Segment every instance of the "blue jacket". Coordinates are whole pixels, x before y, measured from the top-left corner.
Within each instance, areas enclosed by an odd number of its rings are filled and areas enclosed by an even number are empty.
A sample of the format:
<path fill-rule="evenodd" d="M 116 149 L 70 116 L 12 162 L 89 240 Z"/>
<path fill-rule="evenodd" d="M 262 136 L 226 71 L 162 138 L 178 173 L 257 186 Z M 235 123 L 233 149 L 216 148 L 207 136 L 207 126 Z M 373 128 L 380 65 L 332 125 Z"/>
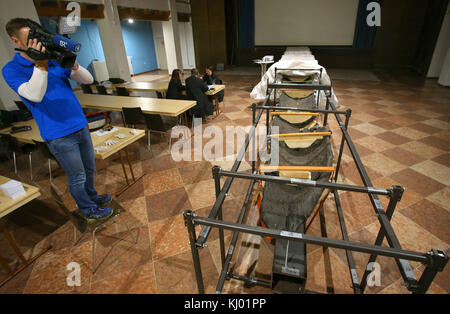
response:
<path fill-rule="evenodd" d="M 30 110 L 38 126 L 42 138 L 46 141 L 66 136 L 84 128 L 88 124 L 81 106 L 72 89 L 68 79 L 71 73 L 71 69 L 64 69 L 55 61 L 49 61 L 47 90 L 41 102 L 36 103 L 24 98 L 19 95 L 22 100 Z M 13 59 L 3 67 L 2 72 L 4 78 L 8 85 L 17 93 L 20 85 L 29 81 L 33 73 L 35 64 L 16 53 Z"/>

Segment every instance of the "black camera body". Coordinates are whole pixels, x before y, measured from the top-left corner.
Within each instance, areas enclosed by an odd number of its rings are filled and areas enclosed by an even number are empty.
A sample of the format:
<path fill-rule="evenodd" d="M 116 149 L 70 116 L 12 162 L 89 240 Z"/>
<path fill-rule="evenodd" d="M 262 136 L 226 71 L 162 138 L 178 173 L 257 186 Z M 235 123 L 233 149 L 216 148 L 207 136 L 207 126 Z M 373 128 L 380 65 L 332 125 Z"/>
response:
<path fill-rule="evenodd" d="M 55 60 L 59 63 L 61 67 L 66 68 L 71 68 L 74 66 L 76 59 L 76 54 L 69 50 L 60 46 L 54 44 L 55 35 L 48 33 L 39 27 L 40 28 L 34 26 L 30 26 L 30 32 L 29 30 L 28 40 L 33 39 L 37 39 L 37 41 L 42 43 L 45 47 L 45 56 L 42 55 L 41 57 L 37 56 L 38 59 L 42 59 Z M 37 52 L 41 54 L 41 52 Z"/>

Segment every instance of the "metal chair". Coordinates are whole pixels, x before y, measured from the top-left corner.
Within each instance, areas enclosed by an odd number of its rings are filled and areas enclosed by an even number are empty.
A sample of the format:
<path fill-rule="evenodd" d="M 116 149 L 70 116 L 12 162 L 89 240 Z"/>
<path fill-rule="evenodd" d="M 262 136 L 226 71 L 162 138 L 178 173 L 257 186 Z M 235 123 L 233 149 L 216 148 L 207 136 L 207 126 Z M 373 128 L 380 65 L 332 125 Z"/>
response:
<path fill-rule="evenodd" d="M 95 234 L 98 229 L 105 226 L 108 222 L 115 223 L 115 218 L 125 211 L 120 204 L 113 200 L 107 206 L 113 208 L 113 214 L 109 217 L 105 219 L 101 219 L 91 222 L 87 221 L 84 217 L 83 213 L 77 208 L 73 211 L 70 211 L 65 205 L 60 195 L 62 194 L 53 182 L 51 182 L 50 187 L 51 193 L 53 198 L 61 209 L 67 216 L 71 222 L 74 226 L 74 246 L 77 245 L 84 235 L 88 233 L 92 234 L 93 247 L 92 250 L 92 273 L 95 273 L 96 270 L 95 265 L 95 247 L 96 239 Z M 137 242 L 137 238 L 134 237 L 131 231 L 126 223 L 124 218 L 122 217 L 122 221 L 129 233 L 135 245 Z M 81 237 L 77 240 L 77 230 L 81 233 Z"/>
<path fill-rule="evenodd" d="M 118 96 L 130 96 L 130 94 L 128 90 L 124 87 L 116 87 L 116 91 Z"/>
<path fill-rule="evenodd" d="M 169 150 L 171 146 L 171 137 L 169 132 L 170 130 L 165 125 L 160 115 L 156 114 L 144 114 L 140 107 L 133 107 L 129 108 L 123 107 L 122 111 L 124 119 L 124 125 L 127 126 L 131 125 L 133 127 L 138 124 L 145 124 L 147 129 L 148 145 L 148 151 L 152 150 L 151 149 L 151 132 L 162 134 L 169 135 Z"/>
<path fill-rule="evenodd" d="M 33 117 L 31 112 L 24 102 L 22 101 L 14 101 L 19 110 L 19 116 L 18 114 L 19 121 L 27 121 L 32 119 Z"/>
<path fill-rule="evenodd" d="M 105 87 L 106 86 L 100 85 L 96 85 L 97 93 L 101 95 L 108 95 L 107 91 Z"/>
<path fill-rule="evenodd" d="M 132 107 L 126 108 L 128 107 L 123 107 L 122 110 L 124 124 L 127 128 L 127 126 L 135 127 L 135 125 L 144 124 L 145 124 L 144 116 L 140 107 Z"/>
<path fill-rule="evenodd" d="M 18 109 L 26 112 L 30 112 L 31 113 L 29 109 L 25 104 L 23 101 L 14 101 L 18 108 Z"/>
<path fill-rule="evenodd" d="M 16 153 L 21 153 L 25 155 L 28 155 L 29 160 L 30 174 L 30 179 L 33 180 L 32 163 L 32 152 L 36 150 L 37 148 L 35 145 L 31 144 L 23 144 L 19 142 L 16 138 L 8 134 L 4 134 L 1 139 L 3 143 L 2 144 L 6 146 L 12 153 L 13 154 L 13 158 L 15 174 L 17 175 L 18 173 L 17 168 Z"/>
<path fill-rule="evenodd" d="M 82 89 L 85 94 L 93 94 L 93 92 L 91 86 L 86 84 L 81 84 Z"/>
<path fill-rule="evenodd" d="M 151 149 L 151 147 L 150 136 L 151 132 L 156 133 L 163 135 L 168 135 L 169 139 L 169 152 L 171 148 L 171 135 L 170 131 L 171 129 L 167 127 L 162 119 L 161 115 L 155 114 L 144 114 L 143 113 L 146 124 L 148 133 L 148 151 L 152 150 Z"/>

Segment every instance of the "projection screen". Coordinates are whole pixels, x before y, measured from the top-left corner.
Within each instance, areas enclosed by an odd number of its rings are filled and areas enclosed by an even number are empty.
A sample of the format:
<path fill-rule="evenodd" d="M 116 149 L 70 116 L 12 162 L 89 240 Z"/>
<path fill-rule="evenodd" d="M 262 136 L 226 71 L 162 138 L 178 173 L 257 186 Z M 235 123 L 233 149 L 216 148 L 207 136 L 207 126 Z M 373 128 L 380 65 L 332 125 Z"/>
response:
<path fill-rule="evenodd" d="M 294 45 L 352 45 L 354 34 L 359 0 L 255 0 L 255 45 L 259 46 Z"/>

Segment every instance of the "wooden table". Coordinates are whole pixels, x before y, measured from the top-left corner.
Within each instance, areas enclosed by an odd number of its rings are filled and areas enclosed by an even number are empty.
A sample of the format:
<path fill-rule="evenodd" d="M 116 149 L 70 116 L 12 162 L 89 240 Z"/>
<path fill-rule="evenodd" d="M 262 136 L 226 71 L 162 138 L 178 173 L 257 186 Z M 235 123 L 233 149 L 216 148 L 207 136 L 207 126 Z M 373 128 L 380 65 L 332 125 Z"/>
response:
<path fill-rule="evenodd" d="M 95 136 L 96 132 L 91 133 L 92 143 L 93 141 L 94 150 L 100 146 L 105 146 L 105 142 L 109 140 L 114 140 L 119 142 L 109 147 L 109 149 L 101 152 L 95 151 L 95 158 L 103 160 L 107 158 L 116 153 L 118 153 L 121 161 L 123 171 L 126 181 L 126 185 L 116 193 L 117 197 L 129 188 L 146 174 L 142 174 L 140 177 L 136 178 L 135 177 L 132 166 L 127 149 L 126 148 L 127 146 L 145 136 L 145 130 L 136 130 L 135 134 L 132 133 L 130 128 L 114 127 L 119 130 L 100 136 Z M 125 167 L 125 163 L 121 153 L 124 151 L 126 156 L 129 168 L 131 175 L 131 182 L 129 179 Z M 117 137 L 118 134 L 122 134 L 126 136 L 126 137 L 122 139 Z"/>
<path fill-rule="evenodd" d="M 124 87 L 130 91 L 147 92 L 157 92 L 164 93 L 167 91 L 169 82 L 160 81 L 156 82 L 128 82 L 117 84 L 113 84 L 108 86 L 104 85 L 107 91 L 114 91 L 116 87 Z M 90 85 L 90 86 L 93 91 L 97 91 L 95 85 L 94 84 Z M 81 86 L 77 86 L 74 90 L 81 90 Z"/>
<path fill-rule="evenodd" d="M 187 119 L 186 112 L 188 110 L 196 105 L 196 101 L 190 100 L 180 100 L 164 99 L 141 97 L 118 96 L 91 94 L 77 93 L 76 95 L 80 103 L 83 108 L 90 108 L 103 110 L 122 111 L 122 107 L 140 107 L 144 114 L 157 114 L 167 116 L 176 117 L 181 116 L 183 125 L 187 126 Z"/>
<path fill-rule="evenodd" d="M 51 246 L 46 247 L 42 251 L 32 258 L 27 260 L 22 253 L 19 247 L 1 219 L 10 213 L 24 205 L 40 196 L 40 192 L 38 188 L 24 183 L 22 183 L 26 193 L 16 199 L 12 199 L 5 195 L 1 189 L 0 192 L 0 228 L 4 234 L 6 239 L 9 243 L 23 264 L 15 271 L 13 271 L 5 260 L 0 255 L 0 264 L 8 272 L 8 277 L 0 283 L 0 287 L 10 280 L 47 251 L 53 247 Z M 6 177 L 0 176 L 0 185 L 12 180 Z"/>
<path fill-rule="evenodd" d="M 113 86 L 106 88 L 112 90 L 116 87 L 123 87 L 131 91 L 146 92 L 155 92 L 166 93 L 168 88 L 169 82 L 164 82 L 161 81 L 157 82 L 130 82 L 118 84 L 114 84 Z"/>
<path fill-rule="evenodd" d="M 269 61 L 257 60 L 253 60 L 254 63 L 259 64 L 260 64 L 261 68 L 261 79 L 263 79 L 263 77 L 267 70 L 267 65 L 270 64 L 274 63 L 274 61 Z"/>
<path fill-rule="evenodd" d="M 223 90 L 225 89 L 225 85 L 220 85 L 216 84 L 215 86 L 214 84 L 214 90 L 210 90 L 204 93 L 209 96 L 213 96 L 213 101 L 215 108 L 216 114 L 215 118 L 216 117 L 220 114 L 219 102 L 218 98 L 219 94 L 218 93 Z"/>
<path fill-rule="evenodd" d="M 28 131 L 11 134 L 10 133 L 10 131 L 11 127 L 6 128 L 0 130 L 0 134 L 8 134 L 16 138 L 18 140 L 25 143 L 34 144 L 34 141 L 43 142 L 43 141 L 36 123 L 34 119 L 33 119 L 26 121 L 16 122 L 11 126 L 31 126 L 32 130 Z"/>
<path fill-rule="evenodd" d="M 109 133 L 102 136 L 95 136 L 95 132 L 90 133 L 94 149 L 98 146 L 102 146 L 106 140 L 113 139 L 120 143 L 113 145 L 107 150 L 103 152 L 99 152 L 95 151 L 95 158 L 98 159 L 103 160 L 118 152 L 121 161 L 124 174 L 127 183 L 124 188 L 117 192 L 116 195 L 119 195 L 134 184 L 138 180 L 143 177 L 135 178 L 130 160 L 126 148 L 129 145 L 135 142 L 145 136 L 145 130 L 137 130 L 136 134 L 130 134 L 131 128 L 116 127 L 118 130 L 113 133 Z M 34 119 L 31 120 L 14 123 L 13 126 L 19 126 L 28 125 L 32 127 L 32 130 L 9 135 L 15 137 L 18 141 L 34 144 L 34 142 L 44 142 Z M 122 151 L 124 151 L 127 159 L 131 174 L 132 179 L 131 184 L 125 169 L 125 163 L 122 156 Z M 119 133 L 126 134 L 126 138 L 120 139 L 114 136 Z M 0 134 L 9 134 L 9 128 L 0 130 Z"/>

